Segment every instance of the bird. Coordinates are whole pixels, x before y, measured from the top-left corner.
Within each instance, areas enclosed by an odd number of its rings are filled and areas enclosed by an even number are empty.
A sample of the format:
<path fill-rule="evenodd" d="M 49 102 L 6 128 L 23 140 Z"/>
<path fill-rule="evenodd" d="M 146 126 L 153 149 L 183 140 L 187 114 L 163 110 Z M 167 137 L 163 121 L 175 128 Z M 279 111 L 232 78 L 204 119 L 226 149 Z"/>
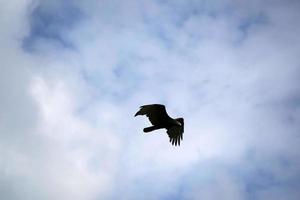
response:
<path fill-rule="evenodd" d="M 161 129 L 165 128 L 168 135 L 171 143 L 176 146 L 181 144 L 180 143 L 182 139 L 183 141 L 184 123 L 184 119 L 182 118 L 178 118 L 174 119 L 172 118 L 167 114 L 165 106 L 160 104 L 148 104 L 150 105 L 146 105 L 140 106 L 140 107 L 139 111 L 134 115 L 135 117 L 139 115 L 146 115 L 153 126 L 147 127 L 142 130 L 146 133 L 159 129 Z"/>

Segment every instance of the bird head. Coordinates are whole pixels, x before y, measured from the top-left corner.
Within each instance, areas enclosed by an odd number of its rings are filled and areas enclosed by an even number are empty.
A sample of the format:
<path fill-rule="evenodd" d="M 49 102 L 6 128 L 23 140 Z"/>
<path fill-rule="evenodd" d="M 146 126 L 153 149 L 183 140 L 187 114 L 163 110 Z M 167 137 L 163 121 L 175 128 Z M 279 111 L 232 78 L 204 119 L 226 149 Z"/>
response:
<path fill-rule="evenodd" d="M 178 125 L 183 126 L 184 126 L 184 119 L 182 118 L 178 118 L 176 119 L 175 119 Z"/>

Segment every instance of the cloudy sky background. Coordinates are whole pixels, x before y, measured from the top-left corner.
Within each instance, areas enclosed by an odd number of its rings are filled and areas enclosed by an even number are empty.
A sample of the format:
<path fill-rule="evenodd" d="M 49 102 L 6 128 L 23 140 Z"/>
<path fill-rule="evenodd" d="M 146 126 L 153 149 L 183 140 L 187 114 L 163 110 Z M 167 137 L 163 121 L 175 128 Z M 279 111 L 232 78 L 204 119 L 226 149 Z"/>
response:
<path fill-rule="evenodd" d="M 298 200 L 300 196 L 300 33 L 300 2 L 296 0 L 268 0 L 264 1 L 228 0 L 137 1 L 97 0 L 79 1 L 61 0 L 0 0 L 0 192 L 1 200 L 50 200 L 155 199 L 172 200 L 177 199 L 234 200 L 271 199 Z M 146 118 L 133 116 L 141 104 L 160 103 L 167 105 L 168 113 L 174 117 L 184 117 L 186 126 L 181 147 L 172 147 L 164 130 L 148 135 L 142 134 L 142 129 L 149 124 Z"/>

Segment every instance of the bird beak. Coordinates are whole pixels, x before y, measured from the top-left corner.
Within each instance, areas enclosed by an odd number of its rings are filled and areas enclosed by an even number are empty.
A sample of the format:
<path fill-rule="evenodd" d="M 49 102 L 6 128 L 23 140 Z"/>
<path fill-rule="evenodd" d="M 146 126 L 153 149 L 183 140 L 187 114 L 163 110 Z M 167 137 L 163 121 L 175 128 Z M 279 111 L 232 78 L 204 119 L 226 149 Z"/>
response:
<path fill-rule="evenodd" d="M 180 122 L 176 121 L 179 126 L 183 126 L 182 125 Z"/>

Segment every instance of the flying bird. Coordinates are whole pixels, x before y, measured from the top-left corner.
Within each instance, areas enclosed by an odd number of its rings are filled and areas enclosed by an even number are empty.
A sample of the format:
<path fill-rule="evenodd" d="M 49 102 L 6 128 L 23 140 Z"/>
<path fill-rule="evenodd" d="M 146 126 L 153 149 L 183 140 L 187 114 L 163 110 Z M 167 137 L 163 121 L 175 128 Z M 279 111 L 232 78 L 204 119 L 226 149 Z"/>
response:
<path fill-rule="evenodd" d="M 182 118 L 178 118 L 174 119 L 172 118 L 167 114 L 165 106 L 160 104 L 152 104 L 148 105 L 145 105 L 141 106 L 139 111 L 135 114 L 135 116 L 142 115 L 146 115 L 153 126 L 147 127 L 143 129 L 145 133 L 164 128 L 167 129 L 167 133 L 170 139 L 170 141 L 173 145 L 177 146 L 177 143 L 180 147 L 180 142 L 183 138 L 184 126 L 184 119 Z"/>

